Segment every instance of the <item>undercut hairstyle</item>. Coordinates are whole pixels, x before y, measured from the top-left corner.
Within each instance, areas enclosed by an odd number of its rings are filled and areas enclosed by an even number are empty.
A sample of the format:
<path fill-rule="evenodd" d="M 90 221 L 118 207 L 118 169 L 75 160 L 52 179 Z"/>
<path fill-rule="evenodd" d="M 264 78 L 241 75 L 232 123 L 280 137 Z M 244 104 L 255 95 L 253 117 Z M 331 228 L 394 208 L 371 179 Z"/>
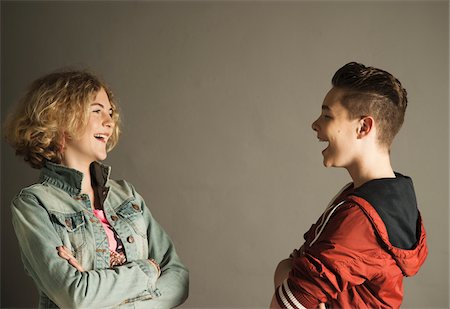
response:
<path fill-rule="evenodd" d="M 389 148 L 394 138 L 402 126 L 407 105 L 407 92 L 402 86 L 399 80 L 389 73 L 383 70 L 372 67 L 367 67 L 362 64 L 354 62 L 350 62 L 339 69 L 334 75 L 332 79 L 332 85 L 337 88 L 342 89 L 344 94 L 341 98 L 341 103 L 348 111 L 351 118 L 353 119 L 366 116 L 372 116 L 375 120 L 377 124 L 378 140 L 380 144 Z"/>
<path fill-rule="evenodd" d="M 88 122 L 90 114 L 90 105 L 100 90 L 104 89 L 111 104 L 114 127 L 112 135 L 108 141 L 107 150 L 109 151 L 117 144 L 120 132 L 120 119 L 117 105 L 110 89 L 105 83 L 91 73 L 84 71 L 65 71 L 48 74 L 32 82 L 25 94 L 19 101 L 15 108 L 8 116 L 5 122 L 4 129 L 6 141 L 15 149 L 17 155 L 23 156 L 25 161 L 29 163 L 33 168 L 42 168 L 46 161 L 61 164 L 63 153 L 62 145 L 65 138 L 76 138 L 83 134 Z"/>

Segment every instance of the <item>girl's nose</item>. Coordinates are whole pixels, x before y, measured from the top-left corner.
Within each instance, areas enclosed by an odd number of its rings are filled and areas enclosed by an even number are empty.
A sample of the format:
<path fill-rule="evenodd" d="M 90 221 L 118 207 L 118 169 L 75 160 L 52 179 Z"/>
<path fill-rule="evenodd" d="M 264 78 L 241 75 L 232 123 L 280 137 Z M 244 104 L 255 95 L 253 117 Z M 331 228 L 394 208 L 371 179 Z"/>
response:
<path fill-rule="evenodd" d="M 107 114 L 104 118 L 103 123 L 103 125 L 108 127 L 112 127 L 114 126 L 114 122 L 111 116 L 112 115 Z"/>

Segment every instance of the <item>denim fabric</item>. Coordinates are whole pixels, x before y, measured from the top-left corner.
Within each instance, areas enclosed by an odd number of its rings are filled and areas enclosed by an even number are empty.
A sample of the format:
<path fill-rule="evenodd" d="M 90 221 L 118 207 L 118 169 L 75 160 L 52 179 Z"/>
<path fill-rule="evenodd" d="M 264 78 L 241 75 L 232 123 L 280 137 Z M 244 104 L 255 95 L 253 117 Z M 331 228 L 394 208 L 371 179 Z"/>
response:
<path fill-rule="evenodd" d="M 47 163 L 41 172 L 40 182 L 22 190 L 12 201 L 12 220 L 21 251 L 22 258 L 26 272 L 33 278 L 40 292 L 39 308 L 169 308 L 179 305 L 188 297 L 188 271 L 181 262 L 169 237 L 152 216 L 141 196 L 135 191 L 134 187 L 125 181 L 115 181 L 109 179 L 110 168 L 98 163 L 93 163 L 92 173 L 101 189 L 103 206 L 106 217 L 123 242 L 127 259 L 127 264 L 110 268 L 110 256 L 107 237 L 101 223 L 93 213 L 89 198 L 86 194 L 81 194 L 82 173 L 57 164 Z M 62 245 L 70 249 L 85 271 L 81 273 L 58 256 L 56 248 Z M 160 264 L 161 275 L 158 279 L 158 270 L 146 259 L 153 258 Z"/>

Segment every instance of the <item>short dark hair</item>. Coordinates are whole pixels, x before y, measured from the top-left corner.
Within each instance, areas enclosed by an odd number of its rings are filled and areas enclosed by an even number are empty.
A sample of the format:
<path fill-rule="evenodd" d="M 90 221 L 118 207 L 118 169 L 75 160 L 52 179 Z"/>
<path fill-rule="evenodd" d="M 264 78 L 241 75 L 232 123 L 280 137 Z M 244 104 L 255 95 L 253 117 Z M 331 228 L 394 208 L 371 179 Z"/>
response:
<path fill-rule="evenodd" d="M 383 145 L 390 146 L 395 136 L 402 126 L 407 105 L 407 92 L 402 86 L 399 80 L 389 73 L 383 70 L 354 62 L 350 62 L 339 69 L 334 75 L 332 79 L 332 85 L 337 88 L 344 90 L 344 94 L 341 99 L 341 102 L 348 111 L 351 118 L 355 118 L 363 116 L 372 116 L 378 124 L 378 140 Z"/>

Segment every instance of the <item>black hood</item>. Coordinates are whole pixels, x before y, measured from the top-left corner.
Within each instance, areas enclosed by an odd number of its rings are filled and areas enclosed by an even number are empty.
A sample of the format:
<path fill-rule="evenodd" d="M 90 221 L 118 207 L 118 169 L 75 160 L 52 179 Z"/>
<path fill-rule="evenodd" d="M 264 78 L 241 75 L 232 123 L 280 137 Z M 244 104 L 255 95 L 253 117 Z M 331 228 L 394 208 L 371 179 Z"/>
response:
<path fill-rule="evenodd" d="M 416 244 L 418 235 L 417 234 L 418 211 L 415 193 L 411 178 L 395 172 L 396 178 L 385 178 L 372 180 L 353 190 L 350 194 L 360 197 L 364 199 L 371 204 L 383 221 L 386 227 L 391 244 L 397 248 L 406 249 L 411 249 Z"/>

